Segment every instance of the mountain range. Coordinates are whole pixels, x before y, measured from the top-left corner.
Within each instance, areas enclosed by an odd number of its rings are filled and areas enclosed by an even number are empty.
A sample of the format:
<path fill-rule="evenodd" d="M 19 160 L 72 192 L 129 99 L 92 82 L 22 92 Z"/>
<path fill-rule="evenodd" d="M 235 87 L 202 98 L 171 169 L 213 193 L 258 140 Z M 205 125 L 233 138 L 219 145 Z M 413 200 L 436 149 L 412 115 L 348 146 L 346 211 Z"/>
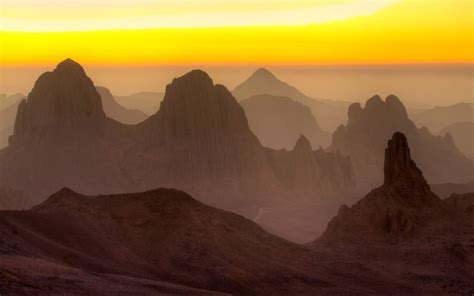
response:
<path fill-rule="evenodd" d="M 89 196 L 64 188 L 52 195 L 44 202 L 27 211 L 0 211 L 0 267 L 2 279 L 1 293 L 46 294 L 67 292 L 73 294 L 97 293 L 106 294 L 149 293 L 156 294 L 300 294 L 304 295 L 445 294 L 471 294 L 474 277 L 472 242 L 474 238 L 474 194 L 453 195 L 443 201 L 434 194 L 412 158 L 407 138 L 398 132 L 392 136 L 385 151 L 384 183 L 351 207 L 342 206 L 321 237 L 306 245 L 295 244 L 270 234 L 253 222 L 241 216 L 205 205 L 182 191 L 164 188 L 135 193 Z"/>
<path fill-rule="evenodd" d="M 450 134 L 439 136 L 432 135 L 427 128 L 417 128 L 409 118 L 406 109 L 401 101 L 396 96 L 390 95 L 384 101 L 378 96 L 371 97 L 363 107 L 358 103 L 352 104 L 348 110 L 348 121 L 346 125 L 342 125 L 334 132 L 330 150 L 338 151 L 345 155 L 350 155 L 355 170 L 356 182 L 363 191 L 383 183 L 380 172 L 384 162 L 383 149 L 385 143 L 395 131 L 402 131 L 412 144 L 413 158 L 424 172 L 427 179 L 430 183 L 463 183 L 474 180 L 474 162 L 463 155 L 456 146 Z"/>
<path fill-rule="evenodd" d="M 446 127 L 439 132 L 440 135 L 444 135 L 448 133 L 452 136 L 454 141 L 461 152 L 469 158 L 474 159 L 474 141 L 473 137 L 474 133 L 474 121 L 466 121 L 464 122 L 457 122 L 450 125 Z"/>
<path fill-rule="evenodd" d="M 458 122 L 474 122 L 474 103 L 463 102 L 448 106 L 440 106 L 434 107 L 428 110 L 414 114 L 412 118 L 415 124 L 420 127 L 424 126 L 430 129 L 430 131 L 437 133 L 448 126 Z"/>
<path fill-rule="evenodd" d="M 260 68 L 247 79 L 237 86 L 232 93 L 238 100 L 246 99 L 258 95 L 267 95 L 288 97 L 309 107 L 323 130 L 332 132 L 344 121 L 347 107 L 350 103 L 342 102 L 330 102 L 322 100 L 317 100 L 307 96 L 297 89 L 287 83 L 280 80 L 272 73 L 266 69 Z"/>
<path fill-rule="evenodd" d="M 126 125 L 109 118 L 104 111 L 101 97 L 93 83 L 79 64 L 69 59 L 59 64 L 54 71 L 41 74 L 28 97 L 19 104 L 13 134 L 9 139 L 9 146 L 0 151 L 0 188 L 11 188 L 29 196 L 33 204 L 43 201 L 47 196 L 65 186 L 87 194 L 97 194 L 144 191 L 158 186 L 179 188 L 190 193 L 199 200 L 220 208 L 229 209 L 253 218 L 257 215 L 259 208 L 265 205 L 304 199 L 335 204 L 354 188 L 354 177 L 350 159 L 337 153 L 320 150 L 314 152 L 307 138 L 302 137 L 291 151 L 277 151 L 263 146 L 249 128 L 244 111 L 227 89 L 221 85 L 214 85 L 212 79 L 204 71 L 196 70 L 176 79 L 167 86 L 165 96 L 157 112 L 136 125 Z"/>

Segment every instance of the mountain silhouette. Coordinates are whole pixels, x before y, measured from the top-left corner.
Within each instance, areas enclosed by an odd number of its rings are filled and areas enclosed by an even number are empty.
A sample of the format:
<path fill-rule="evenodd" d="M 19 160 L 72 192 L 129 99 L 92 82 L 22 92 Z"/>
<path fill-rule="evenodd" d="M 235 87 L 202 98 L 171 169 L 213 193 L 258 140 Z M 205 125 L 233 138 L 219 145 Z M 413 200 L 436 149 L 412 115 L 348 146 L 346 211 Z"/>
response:
<path fill-rule="evenodd" d="M 384 101 L 378 96 L 374 96 L 367 101 L 364 107 L 357 103 L 352 104 L 348 109 L 348 121 L 346 125 L 341 125 L 333 134 L 331 149 L 339 151 L 344 155 L 350 155 L 352 160 L 357 178 L 356 182 L 363 191 L 383 183 L 380 172 L 384 164 L 383 148 L 386 142 L 394 132 L 399 131 L 403 132 L 411 143 L 413 158 L 417 163 L 430 183 L 457 182 L 463 183 L 474 179 L 474 162 L 463 156 L 456 147 L 449 134 L 444 137 L 434 136 L 425 128 L 418 129 L 409 118 L 402 102 L 396 96 L 390 95 Z"/>
<path fill-rule="evenodd" d="M 307 159 L 295 158 L 293 151 L 276 151 L 262 146 L 250 129 L 243 109 L 224 86 L 214 84 L 211 78 L 201 70 L 192 71 L 174 80 L 167 86 L 165 96 L 157 112 L 139 124 L 125 125 L 107 117 L 103 110 L 100 95 L 80 65 L 68 59 L 54 70 L 41 75 L 27 99 L 20 104 L 13 134 L 10 138 L 10 146 L 0 151 L 0 186 L 7 186 L 31 196 L 36 204 L 47 196 L 65 186 L 89 194 L 98 194 L 143 191 L 160 186 L 182 189 L 208 204 L 221 208 L 232 210 L 253 218 L 260 207 L 269 204 L 273 205 L 301 198 L 317 201 L 322 199 L 335 202 L 354 188 L 354 178 L 350 159 L 337 153 L 320 151 L 311 152 L 304 155 Z M 290 172 L 307 169 L 312 172 L 311 179 L 302 183 L 296 183 Z"/>
<path fill-rule="evenodd" d="M 258 95 L 270 95 L 278 97 L 288 97 L 309 107 L 319 123 L 320 123 L 322 129 L 330 132 L 334 131 L 339 124 L 344 121 L 345 115 L 345 109 L 346 103 L 341 104 L 336 104 L 314 99 L 307 96 L 297 89 L 287 83 L 280 80 L 272 73 L 266 69 L 260 68 L 247 79 L 236 87 L 232 93 L 239 100 L 246 99 Z"/>
<path fill-rule="evenodd" d="M 438 134 L 441 135 L 445 135 L 447 132 L 451 135 L 456 145 L 464 155 L 474 160 L 474 143 L 473 139 L 474 131 L 474 122 L 465 121 L 467 122 L 457 122 L 450 125 L 442 129 Z"/>
<path fill-rule="evenodd" d="M 402 133 L 396 132 L 388 143 L 385 153 L 384 184 L 373 190 L 351 207 L 342 206 L 336 216 L 331 220 L 322 236 L 308 246 L 324 254 L 327 258 L 345 256 L 345 262 L 351 262 L 355 265 L 362 264 L 369 270 L 374 269 L 405 286 L 423 287 L 423 291 L 434 291 L 458 294 L 463 294 L 472 290 L 469 283 L 473 283 L 474 259 L 471 251 L 474 234 L 474 199 L 472 194 L 454 195 L 443 201 L 432 192 L 421 171 L 412 159 L 407 139 Z"/>
<path fill-rule="evenodd" d="M 413 120 L 416 125 L 420 127 L 424 126 L 428 128 L 432 131 L 436 133 L 440 131 L 444 128 L 452 124 L 459 122 L 474 122 L 474 103 L 463 102 L 448 106 L 438 106 L 422 112 L 417 113 L 413 115 Z"/>
<path fill-rule="evenodd" d="M 330 144 L 330 134 L 321 130 L 318 123 L 312 114 L 310 108 L 287 97 L 279 97 L 268 95 L 258 95 L 239 101 L 240 105 L 244 108 L 251 129 L 259 139 L 264 146 L 276 149 L 291 149 L 295 144 L 300 134 L 304 134 L 310 141 L 313 147 L 317 147 L 321 146 L 326 147 Z"/>

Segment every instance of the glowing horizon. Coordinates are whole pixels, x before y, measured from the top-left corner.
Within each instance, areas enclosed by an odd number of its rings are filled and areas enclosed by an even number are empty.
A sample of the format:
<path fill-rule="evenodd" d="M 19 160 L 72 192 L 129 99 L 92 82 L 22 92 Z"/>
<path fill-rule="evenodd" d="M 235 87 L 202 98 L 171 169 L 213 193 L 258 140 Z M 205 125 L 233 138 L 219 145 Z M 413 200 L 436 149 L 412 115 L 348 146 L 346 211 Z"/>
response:
<path fill-rule="evenodd" d="M 161 1 L 157 4 L 148 0 L 115 0 L 112 4 L 110 0 L 83 1 L 64 1 L 60 3 L 50 0 L 37 1 L 25 0 L 4 0 L 0 24 L 2 31 L 17 32 L 65 32 L 142 29 L 176 28 L 248 27 L 253 26 L 275 26 L 315 24 L 372 14 L 381 9 L 399 1 L 397 0 L 382 0 L 378 1 L 356 0 L 296 0 L 289 3 L 279 0 L 260 0 L 228 1 L 224 4 L 211 0 L 199 1 L 187 0 Z M 102 9 L 102 14 L 98 14 Z"/>
<path fill-rule="evenodd" d="M 170 1 L 135 0 L 131 6 L 131 0 L 112 1 L 70 0 L 53 5 L 57 1 L 3 0 L 2 20 L 0 33 L 1 65 L 20 65 L 55 64 L 68 57 L 85 64 L 96 65 L 258 65 L 364 64 L 474 64 L 473 50 L 474 22 L 472 14 L 473 7 L 470 0 L 433 0 L 428 2 L 415 0 L 386 0 L 380 1 L 358 0 L 299 0 L 290 2 L 281 0 L 205 1 L 188 0 Z M 19 27 L 30 28 L 29 32 L 14 31 L 15 24 L 6 20 L 12 20 L 21 15 L 26 22 Z M 108 10 L 100 17 L 100 8 Z M 38 3 L 47 5 L 41 9 L 37 8 Z M 47 30 L 52 26 L 57 32 Z"/>

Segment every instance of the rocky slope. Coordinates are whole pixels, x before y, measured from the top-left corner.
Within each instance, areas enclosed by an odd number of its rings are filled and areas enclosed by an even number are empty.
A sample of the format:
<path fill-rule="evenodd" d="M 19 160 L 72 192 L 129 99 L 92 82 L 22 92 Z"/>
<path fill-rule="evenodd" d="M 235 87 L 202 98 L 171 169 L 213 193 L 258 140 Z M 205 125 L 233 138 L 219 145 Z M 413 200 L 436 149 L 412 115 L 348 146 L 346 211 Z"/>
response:
<path fill-rule="evenodd" d="M 400 133 L 395 133 L 389 142 L 385 153 L 384 184 L 373 190 L 352 207 L 342 206 L 337 216 L 332 219 L 322 237 L 311 244 L 314 249 L 327 253 L 327 257 L 345 254 L 347 262 L 358 262 L 372 269 L 379 270 L 381 276 L 389 276 L 393 281 L 407 286 L 414 285 L 420 287 L 425 293 L 468 294 L 473 292 L 474 257 L 472 252 L 474 237 L 474 218 L 472 214 L 473 202 L 472 194 L 463 196 L 454 195 L 443 201 L 433 193 L 411 156 L 406 137 Z"/>
<path fill-rule="evenodd" d="M 266 69 L 260 68 L 247 79 L 235 88 L 232 93 L 239 101 L 257 95 L 268 95 L 288 97 L 309 107 L 320 124 L 322 129 L 330 132 L 334 131 L 339 124 L 344 121 L 346 104 L 338 104 L 311 98 L 307 96 L 297 89 L 287 83 L 280 80 L 272 73 Z"/>
<path fill-rule="evenodd" d="M 161 186 L 183 189 L 202 201 L 214 206 L 235 211 L 253 218 L 261 206 L 296 199 L 304 193 L 303 198 L 315 201 L 323 200 L 337 200 L 352 190 L 354 183 L 350 159 L 336 153 L 306 153 L 307 161 L 295 157 L 292 151 L 277 152 L 262 146 L 250 129 L 243 109 L 225 87 L 215 84 L 205 72 L 197 70 L 175 79 L 167 88 L 166 94 L 158 112 L 136 125 L 125 125 L 107 117 L 102 108 L 100 95 L 80 65 L 68 59 L 60 64 L 54 71 L 43 74 L 36 83 L 28 99 L 20 104 L 14 132 L 8 147 L 0 151 L 0 185 L 5 185 L 31 195 L 37 203 L 53 192 L 65 186 L 90 194 L 142 191 Z M 287 171 L 309 170 L 315 172 L 312 180 L 295 185 L 294 178 Z"/>
<path fill-rule="evenodd" d="M 120 283 L 135 293 L 147 287 L 153 287 L 154 293 L 201 293 L 205 290 L 210 291 L 243 294 L 294 293 L 350 292 L 349 288 L 334 285 L 332 281 L 351 275 L 353 271 L 336 270 L 332 276 L 322 266 L 324 260 L 311 258 L 315 255 L 301 246 L 291 243 L 267 233 L 254 223 L 238 215 L 209 207 L 195 200 L 184 192 L 168 189 L 159 189 L 140 193 L 100 196 L 84 196 L 68 189 L 62 189 L 43 203 L 28 211 L 0 212 L 0 268 L 8 283 L 2 283 L 0 290 L 5 293 L 38 293 L 65 292 L 63 283 L 70 283 L 66 290 L 70 293 L 82 293 L 89 290 L 115 291 Z M 89 287 L 90 277 L 96 277 L 95 283 Z M 41 274 L 35 274 L 34 270 L 39 267 L 43 268 Z M 355 291 L 361 291 L 361 287 L 356 286 Z M 135 284 L 136 290 L 130 289 Z"/>
<path fill-rule="evenodd" d="M 240 105 L 244 108 L 251 130 L 259 139 L 263 146 L 275 149 L 292 149 L 301 134 L 308 138 L 313 147 L 327 147 L 330 142 L 330 134 L 321 130 L 317 121 L 312 114 L 310 108 L 287 97 L 280 97 L 268 95 L 258 95 L 239 101 Z"/>
<path fill-rule="evenodd" d="M 331 150 L 339 151 L 344 155 L 350 155 L 353 162 L 358 185 L 364 190 L 377 186 L 382 183 L 380 172 L 383 166 L 383 149 L 386 142 L 394 132 L 401 131 L 406 135 L 411 144 L 413 157 L 424 173 L 430 183 L 456 182 L 460 183 L 474 180 L 474 162 L 461 154 L 449 134 L 443 137 L 433 135 L 425 128 L 418 129 L 408 117 L 406 110 L 402 102 L 396 96 L 388 96 L 384 102 L 379 96 L 374 96 L 367 101 L 364 107 L 357 103 L 350 106 L 348 110 L 348 122 L 346 126 L 341 125 L 333 135 Z"/>
<path fill-rule="evenodd" d="M 100 94 L 103 108 L 107 116 L 120 122 L 126 124 L 135 124 L 140 122 L 144 120 L 148 117 L 144 112 L 134 109 L 128 109 L 119 104 L 111 93 L 106 87 L 95 87 Z"/>

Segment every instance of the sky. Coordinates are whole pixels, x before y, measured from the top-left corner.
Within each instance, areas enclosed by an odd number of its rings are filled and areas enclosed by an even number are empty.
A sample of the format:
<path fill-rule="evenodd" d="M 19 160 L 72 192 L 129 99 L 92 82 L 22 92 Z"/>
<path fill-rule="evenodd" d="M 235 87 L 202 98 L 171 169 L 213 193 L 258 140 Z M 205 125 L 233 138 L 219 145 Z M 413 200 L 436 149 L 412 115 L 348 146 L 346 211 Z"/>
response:
<path fill-rule="evenodd" d="M 473 0 L 292 0 L 231 0 L 225 1 L 207 0 L 1 0 L 0 27 L 1 66 L 42 65 L 54 64 L 68 57 L 89 65 L 245 65 L 382 64 L 473 63 L 473 43 L 474 37 Z"/>

